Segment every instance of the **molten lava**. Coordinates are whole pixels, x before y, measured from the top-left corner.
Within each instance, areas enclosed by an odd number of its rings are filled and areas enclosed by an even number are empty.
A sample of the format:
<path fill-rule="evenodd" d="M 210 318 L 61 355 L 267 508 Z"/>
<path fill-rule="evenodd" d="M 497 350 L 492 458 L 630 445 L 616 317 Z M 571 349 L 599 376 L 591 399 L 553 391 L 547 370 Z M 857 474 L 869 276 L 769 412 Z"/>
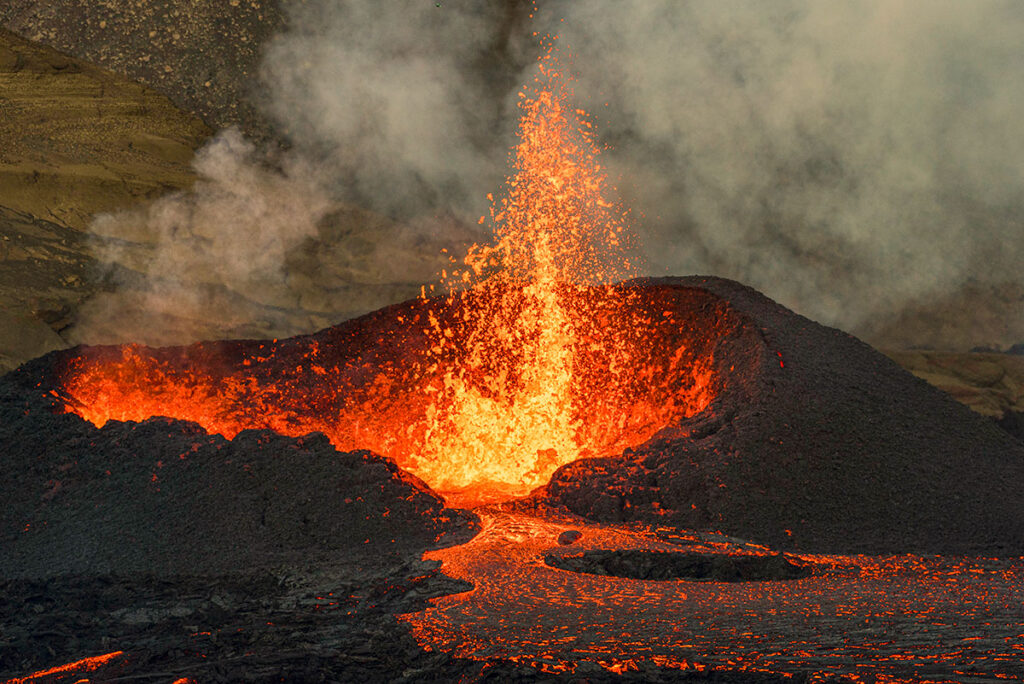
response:
<path fill-rule="evenodd" d="M 496 244 L 470 249 L 461 270 L 452 271 L 449 284 L 455 289 L 467 284 L 494 293 L 452 326 L 442 326 L 432 318 L 433 358 L 443 357 L 454 339 L 465 341 L 465 356 L 445 372 L 443 389 L 432 406 L 437 419 L 431 426 L 415 471 L 445 489 L 486 482 L 528 487 L 542 485 L 557 467 L 608 446 L 595 441 L 583 416 L 592 389 L 585 380 L 592 367 L 581 345 L 588 345 L 608 358 L 603 373 L 614 375 L 626 364 L 628 322 L 608 330 L 607 317 L 628 311 L 629 298 L 625 291 L 594 288 L 590 297 L 571 297 L 570 291 L 579 284 L 608 284 L 633 272 L 627 254 L 628 233 L 621 209 L 605 198 L 605 179 L 583 110 L 570 109 L 571 89 L 551 46 L 539 62 L 539 73 L 533 88 L 520 93 L 522 116 L 506 196 L 498 203 L 489 195 Z M 599 308 L 606 314 L 603 326 L 595 315 Z"/>
<path fill-rule="evenodd" d="M 84 672 L 95 671 L 125 655 L 122 650 L 102 655 L 84 658 L 77 661 L 57 666 L 33 673 L 25 677 L 17 677 L 7 680 L 7 684 L 25 684 L 60 681 L 66 677 L 75 676 Z M 90 680 L 81 678 L 75 681 L 81 682 Z"/>
<path fill-rule="evenodd" d="M 456 329 L 461 322 L 514 296 L 488 285 L 444 298 L 396 305 L 311 335 L 275 341 L 232 341 L 199 343 L 186 347 L 150 348 L 134 345 L 84 348 L 67 362 L 60 397 L 68 409 L 100 427 L 109 420 L 138 421 L 158 415 L 192 421 L 229 438 L 246 429 L 271 429 L 291 437 L 322 431 L 339 450 L 368 449 L 386 455 L 442 492 L 470 485 L 469 502 L 520 492 L 558 467 L 553 453 L 545 472 L 521 480 L 501 479 L 501 453 L 479 466 L 478 472 L 497 475 L 460 481 L 444 477 L 444 469 L 424 457 L 429 441 L 445 439 L 452 449 L 470 438 L 443 432 L 453 421 L 437 411 L 455 378 L 471 376 L 481 400 L 508 407 L 508 399 L 497 392 L 523 386 L 519 369 L 523 351 L 512 348 L 509 356 L 475 356 L 468 340 L 453 337 L 450 346 L 436 349 L 435 330 Z M 574 340 L 573 429 L 579 455 L 608 455 L 645 442 L 659 430 L 701 410 L 721 391 L 722 376 L 711 369 L 716 346 L 741 324 L 726 305 L 694 290 L 617 285 L 613 288 L 568 288 L 562 292 L 567 309 L 592 311 L 608 339 L 624 340 L 632 354 L 625 359 L 611 353 L 601 337 Z M 635 288 L 643 294 L 627 314 L 615 305 Z M 434 450 L 442 466 L 445 453 Z"/>
<path fill-rule="evenodd" d="M 569 107 L 572 89 L 550 45 L 533 87 L 521 93 L 520 136 L 504 198 L 491 203 L 495 244 L 472 247 L 462 263 L 441 274 L 449 293 L 391 307 L 311 336 L 279 341 L 203 343 L 183 348 L 151 349 L 134 345 L 112 348 L 88 348 L 67 368 L 62 397 L 67 409 L 100 426 L 109 420 L 141 420 L 157 415 L 189 420 L 229 437 L 247 428 L 269 428 L 293 437 L 320 430 L 341 450 L 368 449 L 387 455 L 440 491 L 471 491 L 474 500 L 521 493 L 546 482 L 558 467 L 582 457 L 612 454 L 644 442 L 661 429 L 706 408 L 716 391 L 712 370 L 713 328 L 729 326 L 725 319 L 706 321 L 703 334 L 695 336 L 678 313 L 689 308 L 678 292 L 660 291 L 640 299 L 636 287 L 611 284 L 633 273 L 625 211 L 606 197 L 606 181 L 584 112 Z"/>

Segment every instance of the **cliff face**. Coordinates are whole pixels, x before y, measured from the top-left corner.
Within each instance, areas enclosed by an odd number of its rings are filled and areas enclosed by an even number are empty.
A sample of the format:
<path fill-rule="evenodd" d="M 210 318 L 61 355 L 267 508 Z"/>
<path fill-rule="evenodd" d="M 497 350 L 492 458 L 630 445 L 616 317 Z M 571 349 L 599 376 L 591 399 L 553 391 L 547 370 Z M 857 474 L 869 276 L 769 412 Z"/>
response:
<path fill-rule="evenodd" d="M 285 22 L 276 0 L 115 0 L 107 3 L 90 0 L 8 0 L 0 10 L 0 26 L 40 44 L 108 69 L 128 81 L 140 83 L 163 95 L 184 111 L 193 112 L 214 129 L 237 125 L 249 136 L 265 137 L 271 129 L 253 103 L 254 84 L 264 42 Z"/>
<path fill-rule="evenodd" d="M 0 169 L 4 189 L 0 201 L 6 207 L 79 230 L 85 228 L 94 214 L 119 208 L 190 185 L 194 177 L 189 166 L 193 152 L 211 132 L 199 119 L 175 107 L 169 100 L 150 89 L 105 70 L 25 40 L 7 32 L 0 32 L 0 69 L 5 115 L 0 121 Z"/>
<path fill-rule="evenodd" d="M 132 70 L 117 43 L 148 35 L 144 19 L 172 24 L 173 13 L 130 14 L 106 25 L 106 38 L 98 34 L 97 3 L 83 3 L 81 45 L 60 42 L 51 20 L 72 31 L 76 14 L 56 12 L 57 3 L 14 3 L 0 7 L 0 23 L 122 71 L 118 74 L 0 28 L 0 374 L 40 354 L 78 342 L 112 342 L 130 339 L 158 344 L 241 336 L 281 337 L 314 330 L 412 296 L 448 262 L 439 251 L 451 241 L 424 239 L 420 233 L 354 206 L 329 206 L 311 238 L 296 245 L 285 258 L 288 275 L 248 290 L 220 280 L 213 271 L 186 274 L 193 297 L 153 296 L 162 276 L 149 266 L 164 253 L 166 237 L 146 219 L 145 209 L 156 199 L 193 188 L 198 175 L 193 165 L 195 154 L 214 133 L 192 110 L 218 126 L 245 122 L 230 112 L 231 91 L 206 108 L 184 99 L 189 84 L 171 79 L 154 84 L 174 96 L 170 99 L 146 84 L 154 74 Z M 187 25 L 203 32 L 178 36 L 180 51 L 208 56 L 219 33 L 193 17 Z M 99 234 L 91 225 L 97 215 L 128 209 L 138 211 L 119 224 L 120 232 Z M 182 76 L 189 63 L 170 54 L 141 63 L 160 65 L 156 73 Z M 237 89 L 248 79 L 248 70 L 228 70 L 223 78 Z M 218 51 L 251 40 L 243 30 L 217 46 Z M 149 45 L 155 56 L 176 40 L 172 36 Z M 86 303 L 103 314 L 83 316 Z M 178 108 L 171 99 L 196 107 L 188 111 Z M 163 64 L 183 65 L 164 73 Z M 195 243 L 210 237 L 199 231 Z"/>
<path fill-rule="evenodd" d="M 66 326 L 78 305 L 102 285 L 90 276 L 95 265 L 84 231 L 94 214 L 123 208 L 190 185 L 194 177 L 189 164 L 193 152 L 211 132 L 199 119 L 174 107 L 165 97 L 112 73 L 0 30 L 0 162 L 0 314 L 6 324 L 0 340 L 0 371 L 8 370 L 21 362 L 62 345 L 58 332 Z"/>
<path fill-rule="evenodd" d="M 915 375 L 951 395 L 977 412 L 995 418 L 1001 417 L 1009 412 L 1024 413 L 1024 355 L 986 352 L 962 353 L 917 350 L 885 351 L 890 358 Z"/>

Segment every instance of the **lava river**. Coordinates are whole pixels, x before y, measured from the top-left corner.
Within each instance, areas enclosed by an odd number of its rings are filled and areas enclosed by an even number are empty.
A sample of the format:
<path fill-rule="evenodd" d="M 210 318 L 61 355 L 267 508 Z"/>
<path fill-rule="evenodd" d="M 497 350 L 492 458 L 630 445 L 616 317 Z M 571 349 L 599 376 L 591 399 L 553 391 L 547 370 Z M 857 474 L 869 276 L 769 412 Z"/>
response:
<path fill-rule="evenodd" d="M 483 522 L 482 531 L 468 544 L 427 553 L 424 557 L 441 561 L 443 573 L 474 583 L 473 591 L 437 598 L 427 611 L 404 615 L 422 646 L 473 658 L 510 658 L 553 672 L 593 673 L 595 666 L 614 672 L 637 670 L 646 664 L 683 670 L 726 669 L 811 675 L 809 680 L 949 682 L 1014 680 L 1024 675 L 1024 559 L 898 556 L 788 556 L 793 562 L 809 566 L 810 575 L 799 579 L 739 582 L 629 579 L 568 571 L 545 564 L 545 554 L 569 556 L 596 549 L 746 555 L 766 555 L 766 548 L 714 534 L 686 534 L 595 523 L 546 511 L 541 516 L 492 505 L 477 510 Z M 558 536 L 569 529 L 583 534 L 570 546 L 559 545 Z"/>

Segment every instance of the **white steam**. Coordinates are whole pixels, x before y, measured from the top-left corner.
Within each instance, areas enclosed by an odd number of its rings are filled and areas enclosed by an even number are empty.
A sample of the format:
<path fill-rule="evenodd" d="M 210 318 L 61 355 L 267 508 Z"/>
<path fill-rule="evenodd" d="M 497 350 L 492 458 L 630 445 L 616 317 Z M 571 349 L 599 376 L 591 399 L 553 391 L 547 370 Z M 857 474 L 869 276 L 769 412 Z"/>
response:
<path fill-rule="evenodd" d="M 580 94 L 608 120 L 603 131 L 616 145 L 609 154 L 623 178 L 623 189 L 642 213 L 652 270 L 717 273 L 747 282 L 812 318 L 855 328 L 866 317 L 892 312 L 912 300 L 954 292 L 970 278 L 1019 281 L 1024 247 L 1024 69 L 1024 5 L 1013 2 L 902 1 L 846 2 L 786 1 L 769 3 L 697 2 L 616 2 L 567 4 L 561 33 L 576 54 Z"/>
<path fill-rule="evenodd" d="M 289 28 L 266 46 L 262 78 L 263 106 L 293 144 L 269 169 L 261 154 L 230 131 L 217 137 L 196 159 L 202 180 L 191 193 L 164 199 L 147 210 L 98 220 L 99 233 L 157 235 L 153 259 L 137 268 L 176 287 L 180 301 L 200 300 L 190 282 L 212 282 L 286 309 L 294 304 L 289 259 L 311 237 L 324 240 L 323 217 L 344 201 L 393 217 L 402 227 L 384 221 L 374 248 L 361 251 L 348 273 L 374 272 L 375 283 L 427 278 L 439 244 L 464 241 L 485 208 L 485 194 L 500 187 L 516 120 L 515 91 L 526 81 L 538 48 L 533 32 L 556 33 L 573 59 L 580 104 L 596 116 L 599 134 L 611 146 L 604 156 L 628 205 L 633 206 L 650 273 L 710 273 L 742 280 L 813 319 L 855 330 L 906 307 L 953 297 L 964 288 L 1022 282 L 1024 239 L 1024 5 L 1014 0 L 900 0 L 755 2 L 623 0 L 543 3 L 530 21 L 530 2 L 342 2 L 335 0 L 291 0 Z M 405 236 L 391 250 L 392 233 Z M 330 270 L 326 255 L 317 272 Z"/>
<path fill-rule="evenodd" d="M 94 250 L 103 262 L 119 268 L 111 274 L 119 288 L 91 299 L 79 314 L 79 322 L 72 334 L 74 341 L 105 342 L 128 340 L 155 343 L 184 342 L 203 335 L 255 332 L 262 327 L 250 319 L 260 308 L 288 306 L 285 262 L 291 248 L 317 234 L 317 223 L 330 206 L 313 170 L 296 157 L 285 158 L 283 168 L 269 168 L 252 143 L 246 141 L 237 130 L 229 129 L 218 134 L 198 152 L 192 164 L 199 178 L 190 191 L 170 194 L 142 208 L 96 217 L 90 229 L 98 239 Z M 145 282 L 131 283 L 144 273 Z"/>
<path fill-rule="evenodd" d="M 500 5 L 480 3 L 446 3 L 442 9 L 431 2 L 321 2 L 294 3 L 289 31 L 275 39 L 267 50 L 263 74 L 270 91 L 267 109 L 301 151 L 324 158 L 333 173 L 338 192 L 392 214 L 438 207 L 479 215 L 484 209 L 486 187 L 501 183 L 505 158 L 496 138 L 506 108 L 500 100 L 510 94 L 505 88 L 496 93 L 482 70 L 482 59 L 499 38 L 501 20 Z"/>

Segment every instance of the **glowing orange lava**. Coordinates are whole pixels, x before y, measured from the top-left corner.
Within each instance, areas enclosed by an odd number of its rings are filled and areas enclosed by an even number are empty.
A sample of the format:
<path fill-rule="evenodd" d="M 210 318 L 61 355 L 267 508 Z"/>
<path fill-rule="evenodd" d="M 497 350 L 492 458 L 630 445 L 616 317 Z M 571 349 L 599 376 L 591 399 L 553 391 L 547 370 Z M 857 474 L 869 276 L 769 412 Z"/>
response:
<path fill-rule="evenodd" d="M 497 203 L 492 196 L 491 218 L 497 242 L 491 246 L 473 246 L 460 269 L 445 275 L 453 287 L 489 288 L 496 293 L 449 327 L 432 320 L 433 356 L 442 357 L 454 338 L 465 342 L 465 358 L 444 374 L 443 388 L 434 401 L 434 419 L 414 471 L 445 490 L 488 481 L 527 489 L 543 484 L 557 467 L 600 449 L 583 418 L 588 367 L 581 343 L 598 349 L 609 360 L 604 370 L 615 375 L 629 349 L 624 334 L 629 324 L 610 329 L 593 316 L 599 307 L 620 316 L 629 309 L 627 292 L 593 287 L 591 298 L 572 298 L 568 291 L 582 284 L 608 284 L 633 273 L 627 250 L 628 233 L 621 209 L 606 198 L 605 179 L 584 112 L 570 108 L 571 90 L 552 45 L 539 61 L 539 74 L 532 87 L 520 93 L 522 116 L 506 196 Z"/>
<path fill-rule="evenodd" d="M 369 449 L 388 456 L 441 492 L 461 492 L 459 501 L 474 502 L 520 494 L 546 482 L 557 467 L 581 457 L 607 455 L 641 444 L 661 429 L 706 408 L 722 383 L 711 370 L 716 341 L 735 321 L 677 290 L 661 289 L 611 284 L 633 273 L 624 210 L 606 197 L 606 181 L 584 113 L 569 106 L 572 89 L 550 45 L 533 86 L 521 93 L 520 136 L 504 198 L 491 202 L 495 244 L 472 247 L 462 263 L 441 274 L 448 294 L 396 305 L 309 336 L 262 342 L 212 342 L 177 348 L 152 349 L 136 345 L 85 348 L 65 369 L 61 398 L 68 410 L 102 427 L 109 419 L 140 421 L 155 415 L 190 420 L 229 438 L 247 428 L 269 428 L 292 437 L 322 431 L 339 450 Z M 702 328 L 688 319 L 699 309 Z"/>
<path fill-rule="evenodd" d="M 32 682 L 57 681 L 72 675 L 96 670 L 124 655 L 123 650 L 110 653 L 86 658 L 33 673 L 24 677 L 9 679 L 6 684 L 27 684 Z"/>
<path fill-rule="evenodd" d="M 602 549 L 762 556 L 771 550 L 713 533 L 683 533 L 673 528 L 666 534 L 625 525 L 597 523 L 546 511 L 542 517 L 506 510 L 499 504 L 478 509 L 482 531 L 467 544 L 426 552 L 423 559 L 441 561 L 444 574 L 472 583 L 474 590 L 431 599 L 431 608 L 401 616 L 422 646 L 459 657 L 480 659 L 507 658 L 554 673 L 590 676 L 580 665 L 594 662 L 615 673 L 647 664 L 685 672 L 726 668 L 739 681 L 739 672 L 772 673 L 808 682 L 919 682 L 1020 681 L 1024 675 L 1024 613 L 1024 560 L 933 556 L 833 556 L 802 554 L 788 559 L 813 568 L 811 576 L 787 581 L 722 582 L 608 577 L 567 571 L 538 561 L 549 554 L 570 555 Z M 569 548 L 556 541 L 566 529 L 583 533 Z"/>

